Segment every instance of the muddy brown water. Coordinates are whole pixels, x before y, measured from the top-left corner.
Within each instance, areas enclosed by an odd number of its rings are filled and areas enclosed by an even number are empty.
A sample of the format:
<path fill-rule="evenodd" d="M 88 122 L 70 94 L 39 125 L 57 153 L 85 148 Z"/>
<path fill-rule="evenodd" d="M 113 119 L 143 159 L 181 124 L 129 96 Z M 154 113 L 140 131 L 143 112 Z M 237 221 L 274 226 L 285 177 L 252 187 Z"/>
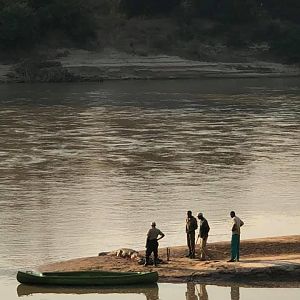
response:
<path fill-rule="evenodd" d="M 274 79 L 142 81 L 66 84 L 0 85 L 0 237 L 0 282 L 7 295 L 7 299 L 16 293 L 15 273 L 18 268 L 30 268 L 47 262 L 92 255 L 122 247 L 144 249 L 145 235 L 152 221 L 156 221 L 158 226 L 167 236 L 159 243 L 164 247 L 185 244 L 185 211 L 189 209 L 196 213 L 202 211 L 211 225 L 210 241 L 228 240 L 230 236 L 230 210 L 234 209 L 245 223 L 242 233 L 243 238 L 299 234 L 300 222 L 300 157 L 300 78 Z M 171 296 L 173 289 L 163 285 L 162 291 L 167 290 Z M 183 297 L 185 297 L 184 286 L 179 286 Z M 54 295 L 51 299 L 61 298 Z"/>

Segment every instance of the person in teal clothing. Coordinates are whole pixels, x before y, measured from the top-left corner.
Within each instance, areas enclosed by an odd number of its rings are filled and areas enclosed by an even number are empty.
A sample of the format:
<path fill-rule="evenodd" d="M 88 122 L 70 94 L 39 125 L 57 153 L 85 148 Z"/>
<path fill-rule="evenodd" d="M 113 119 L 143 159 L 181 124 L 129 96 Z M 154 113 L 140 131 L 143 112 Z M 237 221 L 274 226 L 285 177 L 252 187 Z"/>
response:
<path fill-rule="evenodd" d="M 240 240 L 240 226 L 241 228 L 244 224 L 244 222 L 238 217 L 236 215 L 234 211 L 231 211 L 230 214 L 233 223 L 232 228 L 231 248 L 231 258 L 228 262 L 240 261 L 239 260 Z"/>

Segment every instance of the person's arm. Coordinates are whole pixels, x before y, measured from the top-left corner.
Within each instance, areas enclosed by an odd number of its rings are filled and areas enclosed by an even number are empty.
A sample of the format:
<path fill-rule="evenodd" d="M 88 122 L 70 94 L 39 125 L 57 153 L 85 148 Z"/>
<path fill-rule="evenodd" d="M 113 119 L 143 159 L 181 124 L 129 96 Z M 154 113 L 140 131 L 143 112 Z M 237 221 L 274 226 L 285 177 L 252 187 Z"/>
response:
<path fill-rule="evenodd" d="M 198 223 L 196 218 L 194 218 L 194 221 L 195 231 L 198 227 Z"/>
<path fill-rule="evenodd" d="M 244 223 L 241 219 L 240 221 L 240 226 L 241 228 L 244 224 Z"/>
<path fill-rule="evenodd" d="M 204 235 L 207 236 L 208 235 L 210 228 L 206 219 L 205 221 L 204 224 L 205 222 L 205 226 Z"/>
<path fill-rule="evenodd" d="M 148 247 L 149 239 L 150 230 L 149 229 L 146 237 L 146 243 L 145 248 L 147 248 Z"/>
<path fill-rule="evenodd" d="M 163 234 L 160 230 L 159 234 L 160 236 L 157 240 L 157 241 L 161 239 L 165 236 L 164 233 Z"/>
<path fill-rule="evenodd" d="M 203 224 L 200 223 L 199 230 L 199 234 L 197 235 L 201 238 L 203 235 L 204 230 L 204 226 L 203 225 L 205 224 L 201 223 Z"/>

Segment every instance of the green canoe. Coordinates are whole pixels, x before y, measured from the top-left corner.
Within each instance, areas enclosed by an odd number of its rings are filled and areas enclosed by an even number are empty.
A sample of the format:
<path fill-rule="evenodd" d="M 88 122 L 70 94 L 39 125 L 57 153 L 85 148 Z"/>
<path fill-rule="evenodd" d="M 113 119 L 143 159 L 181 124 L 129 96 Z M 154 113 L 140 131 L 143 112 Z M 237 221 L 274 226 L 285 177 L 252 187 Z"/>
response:
<path fill-rule="evenodd" d="M 46 272 L 42 273 L 33 271 L 19 271 L 17 274 L 17 280 L 21 283 L 30 284 L 53 285 L 78 286 L 94 286 L 123 285 L 146 284 L 153 283 L 157 282 L 158 278 L 158 272 L 119 272 L 97 271 L 85 271 L 63 272 Z"/>

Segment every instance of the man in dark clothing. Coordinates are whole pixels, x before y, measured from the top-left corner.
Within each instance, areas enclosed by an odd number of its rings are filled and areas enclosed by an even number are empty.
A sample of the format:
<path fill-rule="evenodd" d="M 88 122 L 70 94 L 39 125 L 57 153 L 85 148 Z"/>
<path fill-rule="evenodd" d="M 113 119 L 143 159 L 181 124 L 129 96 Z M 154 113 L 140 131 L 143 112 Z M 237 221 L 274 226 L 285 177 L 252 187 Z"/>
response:
<path fill-rule="evenodd" d="M 186 228 L 187 240 L 187 244 L 189 249 L 189 253 L 186 257 L 195 258 L 195 231 L 198 227 L 197 221 L 195 217 L 193 216 L 191 211 L 187 211 Z"/>
<path fill-rule="evenodd" d="M 200 258 L 201 260 L 205 260 L 208 255 L 207 254 L 207 250 L 206 246 L 207 244 L 208 234 L 210 229 L 209 225 L 207 221 L 204 217 L 202 213 L 200 213 L 198 214 L 198 218 L 200 221 L 200 228 L 199 232 L 200 242 Z"/>
<path fill-rule="evenodd" d="M 151 227 L 148 232 L 147 234 L 146 247 L 146 259 L 145 266 L 149 265 L 149 258 L 152 252 L 154 253 L 154 265 L 157 266 L 158 256 L 158 240 L 162 239 L 165 235 L 157 228 L 156 227 L 156 223 L 154 222 L 152 222 Z M 160 236 L 159 238 L 157 237 Z"/>

